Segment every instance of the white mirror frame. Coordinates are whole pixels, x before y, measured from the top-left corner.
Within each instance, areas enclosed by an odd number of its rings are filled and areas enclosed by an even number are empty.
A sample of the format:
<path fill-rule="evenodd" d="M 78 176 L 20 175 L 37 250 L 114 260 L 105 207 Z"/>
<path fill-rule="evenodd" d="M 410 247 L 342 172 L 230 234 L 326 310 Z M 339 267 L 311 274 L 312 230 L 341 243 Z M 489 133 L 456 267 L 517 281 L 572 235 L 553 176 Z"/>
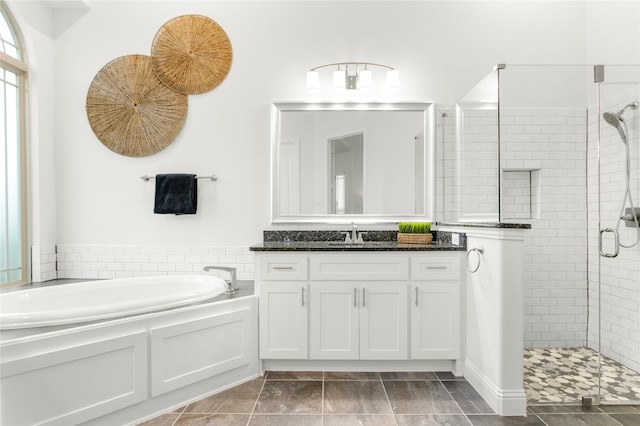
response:
<path fill-rule="evenodd" d="M 334 224 L 357 223 L 361 224 L 372 223 L 396 223 L 404 221 L 434 221 L 435 185 L 435 105 L 431 102 L 391 102 L 383 103 L 373 102 L 369 103 L 351 102 L 338 103 L 334 102 L 320 102 L 316 103 L 302 102 L 274 102 L 271 107 L 270 169 L 271 209 L 271 224 Z M 289 111 L 364 111 L 421 111 L 424 115 L 423 133 L 425 137 L 425 148 L 424 153 L 425 175 L 424 214 L 391 215 L 379 214 L 315 214 L 281 215 L 279 211 L 280 201 L 278 168 L 279 151 L 281 136 L 281 113 Z"/>

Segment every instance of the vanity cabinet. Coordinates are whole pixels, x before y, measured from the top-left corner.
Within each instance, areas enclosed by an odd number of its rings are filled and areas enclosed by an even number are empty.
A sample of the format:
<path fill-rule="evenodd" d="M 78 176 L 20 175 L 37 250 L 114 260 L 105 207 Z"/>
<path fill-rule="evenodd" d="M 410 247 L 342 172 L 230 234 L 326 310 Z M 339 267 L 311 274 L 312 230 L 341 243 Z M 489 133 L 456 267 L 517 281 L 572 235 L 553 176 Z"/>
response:
<path fill-rule="evenodd" d="M 301 360 L 459 360 L 461 353 L 461 253 L 457 252 L 372 251 L 368 252 L 315 252 L 257 253 L 256 259 L 260 314 L 260 354 L 262 359 Z"/>
<path fill-rule="evenodd" d="M 407 344 L 408 334 L 407 319 L 408 315 L 407 302 L 407 286 L 405 282 L 362 283 L 356 281 L 346 281 L 327 283 L 321 282 L 312 284 L 310 291 L 310 359 L 335 359 L 348 360 L 363 359 L 370 360 L 407 359 Z"/>
<path fill-rule="evenodd" d="M 405 255 L 387 252 L 364 254 L 349 253 L 317 255 L 310 256 L 310 359 L 340 359 L 344 360 L 365 359 L 370 360 L 407 359 L 408 352 L 407 345 L 408 334 L 407 281 L 409 274 L 409 258 Z"/>
<path fill-rule="evenodd" d="M 268 256 L 258 256 L 259 296 L 259 347 L 260 357 L 264 359 L 308 359 L 308 307 L 307 260 L 306 256 L 270 255 Z"/>
<path fill-rule="evenodd" d="M 460 256 L 432 256 L 430 257 L 413 257 L 411 263 L 412 269 L 411 274 L 412 278 L 411 285 L 412 292 L 411 315 L 411 359 L 459 359 L 461 354 L 461 296 L 460 279 L 461 273 Z"/>
<path fill-rule="evenodd" d="M 307 295 L 307 283 L 289 282 L 287 283 L 268 283 L 261 286 L 259 301 L 260 323 L 260 357 L 267 359 L 308 359 L 308 315 L 306 299 Z"/>

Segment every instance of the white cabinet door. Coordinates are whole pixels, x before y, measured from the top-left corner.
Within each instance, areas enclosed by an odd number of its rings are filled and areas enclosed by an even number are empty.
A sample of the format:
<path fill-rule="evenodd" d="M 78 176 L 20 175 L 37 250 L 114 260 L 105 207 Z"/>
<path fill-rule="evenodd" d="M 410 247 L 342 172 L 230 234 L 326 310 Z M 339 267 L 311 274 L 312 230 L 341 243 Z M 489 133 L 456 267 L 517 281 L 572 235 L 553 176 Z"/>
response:
<path fill-rule="evenodd" d="M 260 357 L 270 359 L 308 359 L 308 341 L 307 326 L 308 322 L 307 299 L 307 283 L 286 282 L 288 283 L 262 283 L 260 288 L 259 303 L 260 318 L 259 322 L 260 340 Z"/>
<path fill-rule="evenodd" d="M 456 282 L 424 282 L 422 283 L 413 283 L 411 289 L 412 293 L 411 310 L 411 359 L 460 359 L 461 321 L 460 296 L 460 284 Z"/>
<path fill-rule="evenodd" d="M 310 359 L 334 359 L 347 360 L 358 359 L 358 348 L 359 344 L 358 329 L 358 296 L 359 284 L 351 282 L 342 282 L 338 283 L 311 283 L 310 294 Z"/>
<path fill-rule="evenodd" d="M 393 283 L 370 283 L 362 285 L 360 292 L 361 296 L 360 311 L 360 359 L 375 360 L 400 360 L 408 358 L 408 313 L 407 284 L 403 282 Z"/>
<path fill-rule="evenodd" d="M 312 359 L 330 359 L 351 360 L 356 359 L 379 360 L 399 360 L 408 358 L 407 328 L 407 283 L 369 283 L 341 282 L 339 283 L 312 283 L 310 290 L 310 354 Z"/>

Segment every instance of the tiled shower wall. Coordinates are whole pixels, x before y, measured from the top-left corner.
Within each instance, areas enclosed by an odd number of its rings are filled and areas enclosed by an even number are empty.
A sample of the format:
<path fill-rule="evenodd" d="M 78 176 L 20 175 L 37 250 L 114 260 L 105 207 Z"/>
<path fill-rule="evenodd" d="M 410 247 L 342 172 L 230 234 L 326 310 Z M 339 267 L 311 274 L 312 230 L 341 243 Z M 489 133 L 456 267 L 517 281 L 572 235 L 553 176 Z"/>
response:
<path fill-rule="evenodd" d="M 525 347 L 573 347 L 586 345 L 587 317 L 586 250 L 587 242 L 586 219 L 586 108 L 502 108 L 500 117 L 503 200 L 503 217 L 511 217 L 513 222 L 531 223 L 532 229 L 525 233 Z M 439 112 L 440 134 L 437 155 L 444 166 L 441 172 L 437 171 L 438 200 L 444 207 L 438 216 L 446 221 L 497 216 L 497 136 L 498 120 L 496 110 L 464 109 L 463 120 L 456 123 L 455 111 L 449 110 L 445 118 Z"/>
<path fill-rule="evenodd" d="M 625 147 L 616 129 L 608 125 L 595 114 L 596 108 L 592 108 L 589 117 L 589 165 L 588 169 L 589 189 L 589 278 L 591 283 L 600 282 L 600 287 L 592 284 L 589 289 L 590 308 L 588 342 L 590 347 L 636 371 L 640 371 L 640 243 L 631 248 L 621 248 L 618 256 L 614 258 L 605 258 L 598 255 L 598 229 L 615 228 L 619 216 L 625 189 Z M 630 152 L 631 175 L 630 186 L 635 206 L 640 206 L 640 109 L 625 111 L 624 118 L 627 126 Z M 614 96 L 609 96 L 610 89 L 604 84 L 602 88 L 601 112 L 616 112 L 633 101 L 640 101 L 640 88 L 626 89 Z M 620 242 L 626 245 L 632 244 L 638 238 L 636 229 L 626 227 L 623 221 L 619 228 Z M 610 232 L 603 237 L 605 250 L 610 252 Z M 598 121 L 601 127 L 601 144 L 599 154 L 597 149 Z M 598 194 L 598 155 L 600 155 L 600 190 Z M 601 201 L 598 214 L 598 195 Z"/>
<path fill-rule="evenodd" d="M 586 108 L 502 108 L 501 113 L 501 150 L 503 197 L 503 221 L 531 222 L 531 229 L 525 233 L 525 347 L 576 347 L 586 345 L 587 305 L 586 260 L 587 256 L 586 169 Z"/>
<path fill-rule="evenodd" d="M 137 245 L 90 245 L 58 244 L 57 249 L 57 278 L 105 279 L 155 275 L 190 274 L 201 274 L 204 266 L 208 265 L 225 266 L 233 266 L 237 268 L 237 279 L 242 280 L 253 280 L 254 264 L 254 257 L 248 247 L 212 246 L 159 246 Z M 225 279 L 229 276 L 223 272 L 210 272 Z"/>
<path fill-rule="evenodd" d="M 589 346 L 637 371 L 640 367 L 640 245 L 622 250 L 616 259 L 600 258 L 598 248 L 598 228 L 615 227 L 624 193 L 625 149 L 616 130 L 602 121 L 601 170 L 601 190 L 598 194 L 597 143 L 598 118 L 592 105 L 588 118 L 586 108 L 505 108 L 501 109 L 502 211 L 504 221 L 529 222 L 533 228 L 525 233 L 525 347 L 566 347 Z M 488 126 L 497 127 L 497 119 L 491 124 L 490 119 L 497 112 L 464 110 L 465 120 L 456 122 L 455 111 L 448 110 L 446 118 L 438 114 L 439 129 L 438 162 L 444 166 L 437 170 L 438 219 L 455 222 L 475 212 L 488 213 L 488 204 L 473 206 L 473 197 L 462 201 L 462 196 L 486 189 L 486 182 L 462 179 L 473 175 L 473 163 L 461 161 L 464 157 L 490 158 L 496 149 L 497 137 Z M 640 109 L 626 111 L 631 159 L 631 188 L 636 207 L 640 202 Z M 601 111 L 617 111 L 634 100 L 640 99 L 640 89 L 636 88 L 621 95 L 605 98 Z M 636 240 L 636 230 L 620 226 L 620 241 L 627 244 Z M 489 150 L 484 156 L 477 156 L 482 149 Z M 602 201 L 599 214 L 598 195 Z M 468 170 L 460 170 L 459 163 Z"/>
<path fill-rule="evenodd" d="M 441 111 L 437 113 L 438 130 L 441 134 L 437 148 L 437 163 L 442 163 L 442 170 L 436 170 L 436 182 L 442 182 L 442 187 L 437 186 L 437 205 L 442 206 L 437 217 L 449 222 L 464 220 L 475 222 L 497 220 L 497 201 L 498 197 L 497 168 L 497 114 L 496 110 L 464 109 L 457 118 L 455 110 Z"/>

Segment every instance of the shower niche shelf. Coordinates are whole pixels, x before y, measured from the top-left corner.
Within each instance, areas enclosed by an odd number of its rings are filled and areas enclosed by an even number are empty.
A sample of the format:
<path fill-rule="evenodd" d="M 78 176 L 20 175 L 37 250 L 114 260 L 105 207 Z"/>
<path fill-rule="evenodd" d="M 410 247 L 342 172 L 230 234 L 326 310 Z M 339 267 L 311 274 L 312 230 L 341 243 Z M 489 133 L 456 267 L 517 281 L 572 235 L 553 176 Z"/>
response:
<path fill-rule="evenodd" d="M 530 219 L 540 219 L 541 195 L 541 169 L 521 169 L 511 168 L 509 169 L 502 169 L 501 189 L 501 221 L 517 220 L 520 221 Z"/>

